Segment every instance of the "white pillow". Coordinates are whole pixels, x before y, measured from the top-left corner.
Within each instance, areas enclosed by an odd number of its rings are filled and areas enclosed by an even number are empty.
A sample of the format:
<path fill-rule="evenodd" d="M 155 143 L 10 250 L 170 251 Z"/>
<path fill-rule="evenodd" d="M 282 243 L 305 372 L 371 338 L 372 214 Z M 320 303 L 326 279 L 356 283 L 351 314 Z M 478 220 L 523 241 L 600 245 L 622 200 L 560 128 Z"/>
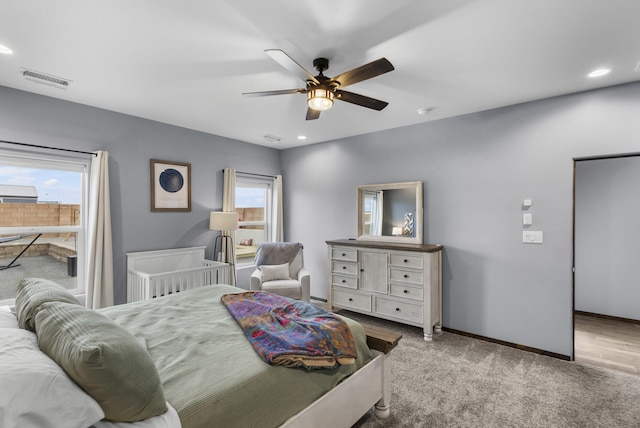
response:
<path fill-rule="evenodd" d="M 290 279 L 289 274 L 289 263 L 278 265 L 261 265 L 260 267 L 263 277 L 263 282 L 271 281 L 276 280 L 286 280 Z"/>
<path fill-rule="evenodd" d="M 0 427 L 26 427 L 55 428 L 59 427 L 78 428 L 86 428 L 104 418 L 104 413 L 98 403 L 71 380 L 59 366 L 45 354 L 39 350 L 36 335 L 29 331 L 17 328 L 0 328 L 0 401 Z"/>
<path fill-rule="evenodd" d="M 15 313 L 11 312 L 9 306 L 0 306 L 0 328 L 19 328 L 18 322 Z"/>

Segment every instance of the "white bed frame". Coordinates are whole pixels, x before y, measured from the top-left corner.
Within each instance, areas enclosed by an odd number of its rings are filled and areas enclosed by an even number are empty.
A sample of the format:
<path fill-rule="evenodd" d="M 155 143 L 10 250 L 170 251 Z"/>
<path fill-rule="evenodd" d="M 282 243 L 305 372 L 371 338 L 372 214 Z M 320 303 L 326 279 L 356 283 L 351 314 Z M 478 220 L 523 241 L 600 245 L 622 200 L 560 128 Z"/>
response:
<path fill-rule="evenodd" d="M 349 428 L 375 405 L 374 414 L 380 418 L 387 418 L 390 413 L 389 405 L 391 393 L 390 352 L 384 353 L 372 349 L 374 359 L 300 412 L 286 421 L 281 427 L 286 428 L 340 427 Z M 127 253 L 128 271 L 128 301 L 146 299 L 162 294 L 210 284 L 227 282 L 228 264 L 204 260 L 204 247 L 188 248 L 131 253 Z M 203 274 L 216 275 L 207 277 Z M 135 423 L 127 426 L 136 427 Z M 195 279 L 188 279 L 195 275 Z"/>
<path fill-rule="evenodd" d="M 390 353 L 385 354 L 372 350 L 375 358 L 362 368 L 344 380 L 340 384 L 284 423 L 281 427 L 286 428 L 303 427 L 308 428 L 341 427 L 348 428 L 358 421 L 371 407 L 375 406 L 374 412 L 377 417 L 385 419 L 390 415 L 391 377 L 390 365 L 391 365 Z"/>

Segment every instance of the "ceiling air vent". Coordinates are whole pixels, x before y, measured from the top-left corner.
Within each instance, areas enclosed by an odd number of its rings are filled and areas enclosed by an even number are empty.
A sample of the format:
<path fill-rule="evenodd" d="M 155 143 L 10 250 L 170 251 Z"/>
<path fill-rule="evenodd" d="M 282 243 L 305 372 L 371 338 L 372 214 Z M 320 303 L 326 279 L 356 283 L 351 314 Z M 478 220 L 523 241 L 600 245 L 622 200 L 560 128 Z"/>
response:
<path fill-rule="evenodd" d="M 63 89 L 67 89 L 72 82 L 71 80 L 62 78 L 31 70 L 22 68 L 20 72 L 26 79 L 35 82 L 52 86 Z"/>
<path fill-rule="evenodd" d="M 270 143 L 279 143 L 282 139 L 283 138 L 270 134 L 265 134 L 264 137 L 264 139 Z"/>

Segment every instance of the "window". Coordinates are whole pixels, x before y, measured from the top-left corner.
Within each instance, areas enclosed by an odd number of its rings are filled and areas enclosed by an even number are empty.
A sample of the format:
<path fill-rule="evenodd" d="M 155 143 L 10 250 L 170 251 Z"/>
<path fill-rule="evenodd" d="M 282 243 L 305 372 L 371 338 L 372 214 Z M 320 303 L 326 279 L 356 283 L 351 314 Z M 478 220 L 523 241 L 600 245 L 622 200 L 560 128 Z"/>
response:
<path fill-rule="evenodd" d="M 236 184 L 235 209 L 239 216 L 238 229 L 235 233 L 236 253 L 236 261 L 238 266 L 253 264 L 258 245 L 263 242 L 270 242 L 272 234 L 272 222 L 273 178 L 267 177 L 260 177 L 238 173 L 236 177 Z"/>
<path fill-rule="evenodd" d="M 90 159 L 39 153 L 31 151 L 0 149 L 0 303 L 11 303 L 15 298 L 17 282 L 24 277 L 40 277 L 50 279 L 77 294 L 84 293 L 84 265 L 86 246 L 86 205 L 88 189 L 88 174 Z"/>
<path fill-rule="evenodd" d="M 363 221 L 363 235 L 380 236 L 382 231 L 382 221 L 383 195 L 383 191 L 364 191 L 364 206 L 362 223 Z"/>

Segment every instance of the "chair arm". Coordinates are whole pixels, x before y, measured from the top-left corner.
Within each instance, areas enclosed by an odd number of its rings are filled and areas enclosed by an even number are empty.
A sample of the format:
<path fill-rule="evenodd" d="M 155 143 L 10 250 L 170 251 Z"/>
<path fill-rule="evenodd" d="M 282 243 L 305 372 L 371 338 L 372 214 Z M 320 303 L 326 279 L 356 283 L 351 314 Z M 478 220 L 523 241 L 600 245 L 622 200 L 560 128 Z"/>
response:
<path fill-rule="evenodd" d="M 263 281 L 263 276 L 262 272 L 258 269 L 256 269 L 252 274 L 250 278 L 250 290 L 261 290 L 261 285 Z"/>
<path fill-rule="evenodd" d="M 302 297 L 301 295 L 301 300 L 308 302 L 310 301 L 310 275 L 309 271 L 303 268 L 298 271 L 298 281 L 300 281 L 301 287 Z"/>

